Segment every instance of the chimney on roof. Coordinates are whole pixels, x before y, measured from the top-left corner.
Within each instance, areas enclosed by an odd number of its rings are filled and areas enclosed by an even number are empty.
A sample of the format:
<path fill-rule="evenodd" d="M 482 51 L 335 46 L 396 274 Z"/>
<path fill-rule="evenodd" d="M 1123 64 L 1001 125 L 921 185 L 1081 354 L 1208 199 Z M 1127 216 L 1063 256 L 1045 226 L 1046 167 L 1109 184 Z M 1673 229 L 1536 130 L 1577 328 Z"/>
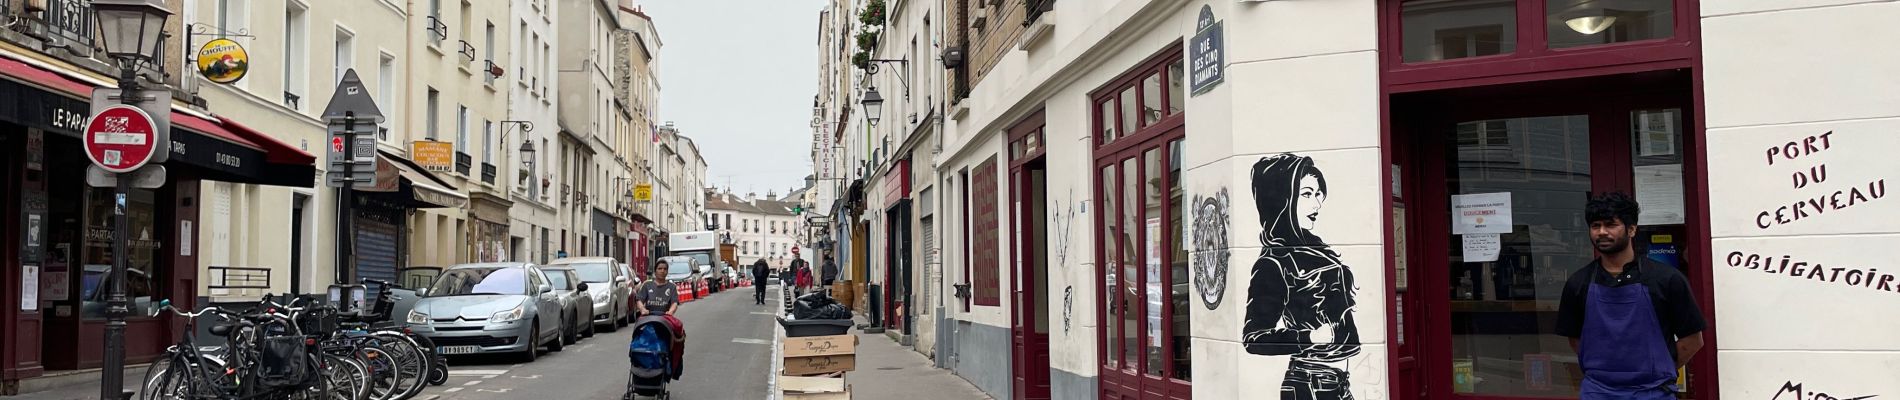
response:
<path fill-rule="evenodd" d="M 767 200 L 777 200 L 778 197 L 775 190 L 771 190 L 773 191 L 769 191 L 767 196 Z"/>
<path fill-rule="evenodd" d="M 752 202 L 756 200 L 757 196 L 755 192 L 750 192 L 746 195 L 745 199 L 748 203 Z"/>

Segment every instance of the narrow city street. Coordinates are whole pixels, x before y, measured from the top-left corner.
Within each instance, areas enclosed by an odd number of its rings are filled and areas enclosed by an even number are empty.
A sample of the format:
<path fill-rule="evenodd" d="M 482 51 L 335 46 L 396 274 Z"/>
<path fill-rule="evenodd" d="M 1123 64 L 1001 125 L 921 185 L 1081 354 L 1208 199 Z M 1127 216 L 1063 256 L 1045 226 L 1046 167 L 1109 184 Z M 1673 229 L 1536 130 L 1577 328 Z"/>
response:
<path fill-rule="evenodd" d="M 757 399 L 766 396 L 771 359 L 774 318 L 770 306 L 753 306 L 751 288 L 739 288 L 680 305 L 678 316 L 687 327 L 688 345 L 684 377 L 668 386 L 676 399 Z M 560 352 L 546 353 L 533 363 L 490 357 L 451 360 L 451 377 L 445 385 L 428 388 L 418 399 L 466 400 L 507 399 L 619 399 L 625 388 L 629 363 L 627 348 L 633 330 L 624 328 L 612 333 L 602 332 Z M 767 292 L 776 297 L 776 287 Z"/>

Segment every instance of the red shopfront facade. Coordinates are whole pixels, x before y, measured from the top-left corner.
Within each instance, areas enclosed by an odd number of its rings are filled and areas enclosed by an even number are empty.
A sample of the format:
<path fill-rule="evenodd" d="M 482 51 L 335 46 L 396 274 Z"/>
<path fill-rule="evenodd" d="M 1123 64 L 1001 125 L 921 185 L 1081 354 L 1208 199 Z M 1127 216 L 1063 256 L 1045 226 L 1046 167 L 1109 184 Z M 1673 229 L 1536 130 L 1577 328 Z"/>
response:
<path fill-rule="evenodd" d="M 1614 191 L 1630 193 L 1645 205 L 1637 240 L 1639 255 L 1677 266 L 1689 280 L 1710 329 L 1704 332 L 1705 345 L 1684 370 L 1682 398 L 1716 399 L 1715 342 L 1705 150 L 1703 141 L 1699 5 L 1697 0 L 1585 1 L 1380 0 L 1381 113 L 1387 178 L 1387 221 L 1388 288 L 1389 364 L 1393 399 L 1524 399 L 1576 397 L 1581 372 L 1567 339 L 1554 333 L 1555 312 L 1565 278 L 1594 259 L 1582 211 L 1586 196 Z M 1467 260 L 1450 225 L 1452 195 L 1510 193 L 1513 231 L 1500 235 L 1502 249 L 1495 261 Z"/>
<path fill-rule="evenodd" d="M 89 162 L 82 155 L 78 128 L 87 116 L 92 85 L 34 65 L 0 57 L 0 99 L 0 139 L 0 227 L 0 284 L 7 288 L 0 298 L 0 377 L 10 389 L 20 380 L 44 375 L 48 371 L 97 368 L 103 361 L 105 269 L 111 264 L 110 191 L 85 187 L 84 172 Z M 167 182 L 157 189 L 136 189 L 129 193 L 126 207 L 131 237 L 127 286 L 134 315 L 128 315 L 126 348 L 129 362 L 149 360 L 178 339 L 184 324 L 176 317 L 147 317 L 145 312 L 165 298 L 182 307 L 193 306 L 197 297 L 199 236 L 200 184 L 217 181 L 312 188 L 315 178 L 314 157 L 228 119 L 174 111 Z"/>

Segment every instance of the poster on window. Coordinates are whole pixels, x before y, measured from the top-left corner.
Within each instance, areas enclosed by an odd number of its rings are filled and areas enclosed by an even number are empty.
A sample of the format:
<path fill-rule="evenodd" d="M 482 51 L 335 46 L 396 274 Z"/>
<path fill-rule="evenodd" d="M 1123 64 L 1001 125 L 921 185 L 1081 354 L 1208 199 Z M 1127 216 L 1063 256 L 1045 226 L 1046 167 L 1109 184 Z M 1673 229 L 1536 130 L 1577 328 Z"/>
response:
<path fill-rule="evenodd" d="M 1498 193 L 1464 194 L 1451 196 L 1451 204 L 1454 220 L 1453 233 L 1461 235 L 1486 233 L 1493 234 L 1511 233 L 1513 223 L 1511 195 L 1508 191 Z"/>
<path fill-rule="evenodd" d="M 1662 156 L 1670 156 L 1676 154 L 1675 143 L 1676 130 L 1675 111 L 1643 112 L 1638 114 L 1638 141 L 1636 150 L 1639 156 L 1643 157 Z"/>
<path fill-rule="evenodd" d="M 1162 238 L 1160 230 L 1163 222 L 1158 218 L 1151 218 L 1146 221 L 1146 243 L 1145 247 L 1146 261 L 1146 307 L 1147 331 L 1150 346 L 1160 347 L 1162 335 L 1162 312 L 1163 300 L 1161 268 L 1162 261 L 1160 245 Z"/>
<path fill-rule="evenodd" d="M 1633 177 L 1637 201 L 1641 205 L 1638 220 L 1644 225 L 1660 225 L 1683 224 L 1685 220 L 1684 184 L 1681 164 L 1662 164 L 1664 165 L 1634 166 Z"/>
<path fill-rule="evenodd" d="M 39 307 L 39 267 L 36 265 L 24 265 L 22 272 L 22 287 L 20 308 L 24 311 L 37 311 Z"/>

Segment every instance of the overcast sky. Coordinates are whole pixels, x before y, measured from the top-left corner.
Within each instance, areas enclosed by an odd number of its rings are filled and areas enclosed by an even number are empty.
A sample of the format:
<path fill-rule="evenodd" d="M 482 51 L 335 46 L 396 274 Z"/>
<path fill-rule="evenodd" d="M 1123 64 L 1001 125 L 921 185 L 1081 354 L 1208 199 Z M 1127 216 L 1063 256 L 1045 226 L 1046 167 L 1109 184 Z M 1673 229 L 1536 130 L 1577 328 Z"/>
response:
<path fill-rule="evenodd" d="M 681 132 L 697 142 L 709 166 L 707 184 L 724 188 L 729 184 L 736 194 L 755 190 L 761 197 L 774 188 L 779 194 L 803 185 L 803 177 L 810 174 L 811 106 L 816 84 L 816 45 L 818 13 L 824 8 L 824 0 L 637 0 L 644 12 L 654 20 L 664 45 L 660 55 L 661 121 L 674 121 Z"/>

